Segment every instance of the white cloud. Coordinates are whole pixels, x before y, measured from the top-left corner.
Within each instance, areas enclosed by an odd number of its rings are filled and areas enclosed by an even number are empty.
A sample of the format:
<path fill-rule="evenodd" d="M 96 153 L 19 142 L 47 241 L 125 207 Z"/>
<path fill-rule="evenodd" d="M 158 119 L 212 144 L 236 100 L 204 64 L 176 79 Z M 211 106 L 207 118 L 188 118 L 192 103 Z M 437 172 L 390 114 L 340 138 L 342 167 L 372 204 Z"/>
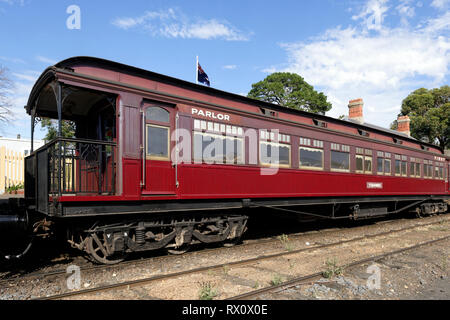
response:
<path fill-rule="evenodd" d="M 47 57 L 41 56 L 37 56 L 36 59 L 37 60 L 44 63 L 48 64 L 53 65 L 57 63 L 57 61 Z"/>
<path fill-rule="evenodd" d="M 160 36 L 170 38 L 201 39 L 205 40 L 216 39 L 222 39 L 230 41 L 244 41 L 248 40 L 248 36 L 244 34 L 226 21 L 220 21 L 216 19 L 203 20 L 199 19 L 193 21 L 177 9 L 170 8 L 165 11 L 159 11 L 147 12 L 143 15 L 138 17 L 124 17 L 115 19 L 112 24 L 119 28 L 126 30 L 139 27 L 155 36 Z"/>
<path fill-rule="evenodd" d="M 19 73 L 8 73 L 8 78 L 12 81 L 12 86 L 6 90 L 6 100 L 10 105 L 9 109 L 11 113 L 11 116 L 9 122 L 0 124 L 0 134 L 10 134 L 8 135 L 19 133 L 23 134 L 29 126 L 30 117 L 26 113 L 24 107 L 28 101 L 28 98 L 34 84 L 40 74 L 39 72 L 32 70 L 27 70 Z"/>
<path fill-rule="evenodd" d="M 401 0 L 399 5 L 396 8 L 401 18 L 401 23 L 404 27 L 408 25 L 408 19 L 414 17 L 415 15 L 415 9 L 411 4 L 412 0 Z"/>
<path fill-rule="evenodd" d="M 24 64 L 26 62 L 23 60 L 18 58 L 14 58 L 2 56 L 0 56 L 0 60 L 2 60 L 8 62 L 19 64 L 20 62 L 20 64 Z"/>
<path fill-rule="evenodd" d="M 13 79 L 13 87 L 11 90 L 10 94 L 12 105 L 12 110 L 15 120 L 20 120 L 29 118 L 24 109 L 24 107 L 26 104 L 31 90 L 41 73 L 37 71 L 31 70 L 27 70 L 19 73 L 17 72 L 12 73 L 12 76 L 16 79 Z"/>
<path fill-rule="evenodd" d="M 31 71 L 27 71 L 24 73 L 13 73 L 13 77 L 14 76 L 19 79 L 27 81 L 35 82 L 39 76 L 40 74 L 39 72 L 29 70 Z"/>
<path fill-rule="evenodd" d="M 25 0 L 0 0 L 0 2 L 5 3 L 11 5 L 18 4 L 22 6 L 25 4 Z"/>
<path fill-rule="evenodd" d="M 450 0 L 433 0 L 431 4 L 431 6 L 432 6 L 439 9 L 445 9 L 449 6 L 450 2 Z"/>
<path fill-rule="evenodd" d="M 389 8 L 385 5 L 388 0 L 369 0 L 366 6 L 363 11 L 359 14 L 352 17 L 353 20 L 358 20 L 362 19 L 368 30 L 380 30 L 384 19 L 385 15 Z"/>
<path fill-rule="evenodd" d="M 445 14 L 439 17 L 432 19 L 429 20 L 425 28 L 424 29 L 425 32 L 429 33 L 433 33 L 445 31 L 446 29 L 450 29 L 450 11 L 447 11 Z"/>
<path fill-rule="evenodd" d="M 356 98 L 363 98 L 365 103 L 365 116 L 366 121 L 386 127 L 393 121 L 400 110 L 402 100 L 412 91 L 420 87 L 436 87 L 448 83 L 448 78 L 450 63 L 450 41 L 448 35 L 450 12 L 437 17 L 430 18 L 421 26 L 410 26 L 400 21 L 399 26 L 390 28 L 383 25 L 383 17 L 391 14 L 397 18 L 402 16 L 392 10 L 387 11 L 387 1 L 378 1 L 370 0 L 360 14 L 354 16 L 354 20 L 365 19 L 362 26 L 337 27 L 327 30 L 324 34 L 306 41 L 281 44 L 286 51 L 289 60 L 283 65 L 266 67 L 263 72 L 285 71 L 298 73 L 317 90 L 324 92 L 333 104 L 333 108 L 328 115 L 336 117 L 343 114 L 348 114 L 347 101 Z M 409 4 L 404 0 L 403 4 Z"/>
<path fill-rule="evenodd" d="M 222 67 L 224 68 L 223 69 L 233 70 L 237 68 L 237 66 L 235 65 L 226 65 Z"/>

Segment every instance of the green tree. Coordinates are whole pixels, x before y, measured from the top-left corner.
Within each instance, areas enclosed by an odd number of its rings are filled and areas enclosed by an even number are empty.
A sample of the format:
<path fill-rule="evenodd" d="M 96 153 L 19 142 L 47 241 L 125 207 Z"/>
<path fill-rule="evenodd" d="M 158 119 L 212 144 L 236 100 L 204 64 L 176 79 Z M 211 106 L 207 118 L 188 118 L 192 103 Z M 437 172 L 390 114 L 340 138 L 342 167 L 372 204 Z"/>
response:
<path fill-rule="evenodd" d="M 302 77 L 295 73 L 277 72 L 268 76 L 262 81 L 252 84 L 252 88 L 249 92 L 247 97 L 260 100 L 294 109 L 306 111 L 314 113 L 324 114 L 331 109 L 332 105 L 327 101 L 327 97 L 321 92 L 320 93 L 314 90 L 313 86 L 309 85 Z"/>
<path fill-rule="evenodd" d="M 418 140 L 425 140 L 438 145 L 442 148 L 450 148 L 450 87 L 446 85 L 439 88 L 429 90 L 424 88 L 417 89 L 410 94 L 403 100 L 400 115 L 408 115 L 411 121 L 410 125 L 411 135 Z M 395 127 L 396 122 L 395 120 L 391 127 Z"/>
<path fill-rule="evenodd" d="M 10 92 L 13 87 L 12 83 L 8 76 L 8 70 L 0 65 L 0 121 L 5 122 L 9 121 L 12 117 L 11 107 L 12 107 L 11 101 L 9 95 Z"/>
<path fill-rule="evenodd" d="M 47 133 L 45 137 L 44 136 L 44 140 L 49 141 L 50 141 L 58 137 L 58 121 L 53 119 L 47 118 L 42 118 L 41 121 L 41 126 L 43 129 L 47 129 Z M 75 122 L 67 120 L 62 120 L 62 137 L 68 138 L 72 138 L 75 137 Z"/>

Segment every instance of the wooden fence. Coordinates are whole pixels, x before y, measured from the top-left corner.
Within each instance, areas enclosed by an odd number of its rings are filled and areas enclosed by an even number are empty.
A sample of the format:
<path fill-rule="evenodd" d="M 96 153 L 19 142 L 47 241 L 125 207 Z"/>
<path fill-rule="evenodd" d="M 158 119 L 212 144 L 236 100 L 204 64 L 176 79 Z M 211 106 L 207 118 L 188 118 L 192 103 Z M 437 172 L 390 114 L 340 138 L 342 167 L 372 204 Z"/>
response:
<path fill-rule="evenodd" d="M 24 157 L 23 153 L 10 150 L 6 149 L 3 145 L 0 149 L 0 193 L 4 193 L 8 187 L 15 186 L 20 184 L 23 185 L 24 183 Z"/>

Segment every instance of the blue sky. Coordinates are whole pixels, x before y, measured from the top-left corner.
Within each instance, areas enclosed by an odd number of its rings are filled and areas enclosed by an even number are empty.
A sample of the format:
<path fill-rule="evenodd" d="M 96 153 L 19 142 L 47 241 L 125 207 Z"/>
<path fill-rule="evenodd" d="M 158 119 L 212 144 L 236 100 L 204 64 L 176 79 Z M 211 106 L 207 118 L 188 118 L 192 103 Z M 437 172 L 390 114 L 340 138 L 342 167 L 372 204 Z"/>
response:
<path fill-rule="evenodd" d="M 420 87 L 433 88 L 449 84 L 450 44 L 449 36 L 450 22 L 450 0 L 379 0 L 257 1 L 253 0 L 201 1 L 100 1 L 0 0 L 0 65 L 7 67 L 15 86 L 10 93 L 15 119 L 8 125 L 0 124 L 0 135 L 12 137 L 19 133 L 24 137 L 30 137 L 30 121 L 23 108 L 35 80 L 46 67 L 69 57 L 81 55 L 95 56 L 135 66 L 189 81 L 195 82 L 195 56 L 199 55 L 200 63 L 211 81 L 211 87 L 239 94 L 246 94 L 251 88 L 251 84 L 263 79 L 272 72 L 285 71 L 298 73 L 317 90 L 325 93 L 334 107 L 327 115 L 335 117 L 347 113 L 348 100 L 363 97 L 365 121 L 386 127 L 394 120 L 399 112 L 402 100 L 412 91 Z M 71 5 L 78 5 L 81 13 L 81 29 L 68 29 L 66 23 L 70 15 L 66 10 Z M 36 133 L 38 138 L 46 135 L 38 126 Z"/>

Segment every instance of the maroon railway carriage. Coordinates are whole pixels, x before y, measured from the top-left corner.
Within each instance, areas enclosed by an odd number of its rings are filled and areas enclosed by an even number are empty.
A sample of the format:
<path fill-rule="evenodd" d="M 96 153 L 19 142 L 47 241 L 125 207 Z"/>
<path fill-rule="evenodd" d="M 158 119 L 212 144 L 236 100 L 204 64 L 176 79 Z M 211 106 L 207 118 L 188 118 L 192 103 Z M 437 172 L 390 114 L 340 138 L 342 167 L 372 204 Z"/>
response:
<path fill-rule="evenodd" d="M 126 252 L 165 248 L 181 253 L 193 242 L 222 242 L 231 244 L 242 237 L 250 208 L 263 208 L 322 218 L 363 218 L 409 210 L 419 213 L 446 212 L 449 195 L 449 158 L 437 147 L 388 130 L 289 109 L 110 61 L 89 57 L 75 57 L 63 61 L 45 70 L 32 89 L 26 109 L 32 119 L 32 136 L 39 117 L 58 119 L 61 137 L 63 121 L 70 120 L 76 127 L 75 138 L 57 138 L 31 154 L 26 160 L 25 198 L 27 215 L 37 233 L 47 232 L 55 225 L 63 225 L 73 246 L 86 251 L 98 262 L 109 263 L 120 261 Z"/>

